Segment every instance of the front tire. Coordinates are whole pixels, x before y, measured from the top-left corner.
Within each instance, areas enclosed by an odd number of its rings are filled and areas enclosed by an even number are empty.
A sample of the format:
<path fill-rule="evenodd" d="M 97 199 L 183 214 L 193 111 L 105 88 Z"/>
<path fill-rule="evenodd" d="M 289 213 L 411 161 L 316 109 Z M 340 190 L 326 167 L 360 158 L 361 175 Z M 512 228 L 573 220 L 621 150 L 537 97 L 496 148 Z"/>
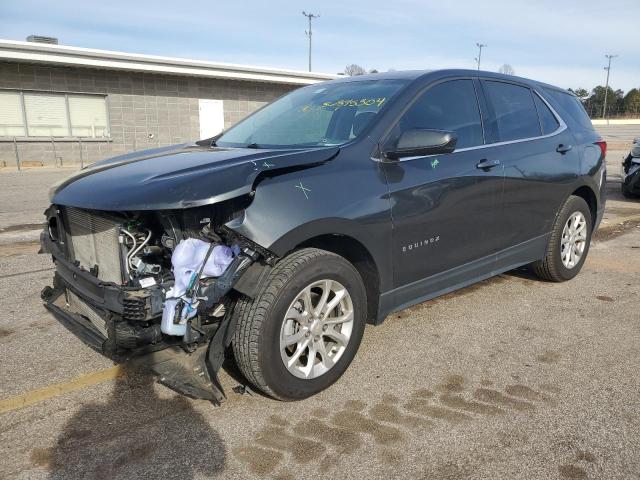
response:
<path fill-rule="evenodd" d="M 307 248 L 295 252 L 282 259 L 272 270 L 254 299 L 243 297 L 237 303 L 233 313 L 237 324 L 232 343 L 234 355 L 241 371 L 254 386 L 268 395 L 281 400 L 296 400 L 309 397 L 327 388 L 341 376 L 354 358 L 362 338 L 366 316 L 366 293 L 361 277 L 355 268 L 343 258 L 330 252 L 312 248 Z"/>
<path fill-rule="evenodd" d="M 570 196 L 561 209 L 556 219 L 544 258 L 532 264 L 533 269 L 537 276 L 547 281 L 560 282 L 570 280 L 578 274 L 586 260 L 591 240 L 593 221 L 589 207 L 583 198 L 576 196 Z"/>

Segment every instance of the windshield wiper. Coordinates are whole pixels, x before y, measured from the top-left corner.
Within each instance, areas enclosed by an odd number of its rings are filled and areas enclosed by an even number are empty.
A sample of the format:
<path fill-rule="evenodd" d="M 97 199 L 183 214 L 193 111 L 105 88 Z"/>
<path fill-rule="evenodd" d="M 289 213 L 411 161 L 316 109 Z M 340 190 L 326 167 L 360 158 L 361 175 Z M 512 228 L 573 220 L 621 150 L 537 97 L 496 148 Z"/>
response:
<path fill-rule="evenodd" d="M 246 144 L 245 148 L 255 149 L 259 149 L 260 148 L 258 144 L 256 143 L 251 143 L 247 145 Z"/>

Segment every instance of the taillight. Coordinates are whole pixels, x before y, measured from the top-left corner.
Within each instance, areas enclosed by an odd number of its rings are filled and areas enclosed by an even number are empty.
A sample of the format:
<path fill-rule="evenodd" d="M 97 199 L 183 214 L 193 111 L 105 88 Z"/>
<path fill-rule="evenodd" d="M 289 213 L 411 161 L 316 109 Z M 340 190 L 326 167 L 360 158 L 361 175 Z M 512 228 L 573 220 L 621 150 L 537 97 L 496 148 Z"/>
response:
<path fill-rule="evenodd" d="M 607 142 L 602 140 L 600 141 L 595 142 L 595 144 L 599 146 L 601 150 L 602 158 L 604 158 L 606 157 L 607 147 Z"/>

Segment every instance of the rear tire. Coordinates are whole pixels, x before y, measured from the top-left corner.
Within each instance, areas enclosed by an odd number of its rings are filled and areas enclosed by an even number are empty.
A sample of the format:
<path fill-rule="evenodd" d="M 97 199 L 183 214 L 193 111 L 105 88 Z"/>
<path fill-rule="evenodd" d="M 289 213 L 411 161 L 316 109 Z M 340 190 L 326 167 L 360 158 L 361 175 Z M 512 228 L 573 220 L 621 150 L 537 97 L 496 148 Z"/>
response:
<path fill-rule="evenodd" d="M 251 384 L 269 396 L 282 400 L 295 400 L 307 398 L 327 388 L 341 376 L 354 358 L 363 334 L 366 316 L 366 293 L 361 277 L 355 268 L 343 258 L 330 252 L 313 248 L 307 248 L 292 253 L 278 262 L 263 283 L 254 299 L 244 297 L 237 301 L 234 313 L 237 324 L 232 344 L 234 355 L 241 371 Z"/>
<path fill-rule="evenodd" d="M 561 209 L 556 219 L 544 258 L 531 265 L 537 276 L 545 280 L 556 282 L 562 282 L 574 278 L 580 271 L 586 259 L 590 245 L 593 225 L 592 216 L 589 207 L 583 198 L 576 196 L 570 196 Z"/>

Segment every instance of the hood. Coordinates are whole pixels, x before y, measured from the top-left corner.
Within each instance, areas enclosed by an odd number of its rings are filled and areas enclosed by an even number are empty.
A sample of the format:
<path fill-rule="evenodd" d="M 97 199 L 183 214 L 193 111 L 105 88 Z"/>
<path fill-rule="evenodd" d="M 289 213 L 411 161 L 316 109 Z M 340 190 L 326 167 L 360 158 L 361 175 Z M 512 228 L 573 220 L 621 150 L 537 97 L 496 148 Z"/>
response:
<path fill-rule="evenodd" d="M 194 144 L 184 144 L 123 155 L 98 162 L 55 185 L 49 193 L 53 204 L 108 211 L 178 209 L 212 204 L 249 193 L 259 175 L 286 169 L 316 165 L 332 159 L 340 150 L 336 147 L 293 149 L 261 149 L 204 147 Z"/>

